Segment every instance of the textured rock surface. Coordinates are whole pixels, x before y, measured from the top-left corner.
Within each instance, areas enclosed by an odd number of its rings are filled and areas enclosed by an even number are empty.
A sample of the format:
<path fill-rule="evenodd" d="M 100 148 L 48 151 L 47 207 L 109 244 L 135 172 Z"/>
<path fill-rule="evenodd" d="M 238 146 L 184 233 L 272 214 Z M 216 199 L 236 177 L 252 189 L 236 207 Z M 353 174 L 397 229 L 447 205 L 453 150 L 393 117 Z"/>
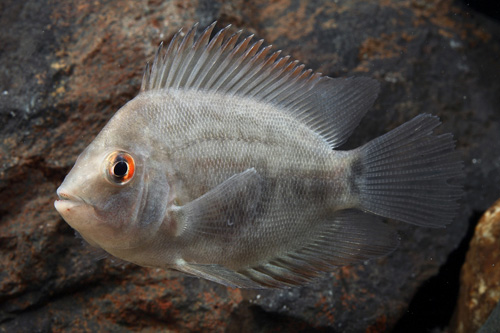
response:
<path fill-rule="evenodd" d="M 464 332 L 475 332 L 481 327 L 497 304 L 500 300 L 500 199 L 493 206 L 488 209 L 482 217 L 477 226 L 466 257 L 466 262 L 462 268 L 460 292 L 451 328 L 453 332 L 461 333 Z"/>
<path fill-rule="evenodd" d="M 478 333 L 493 333 L 497 332 L 500 327 L 500 302 L 498 302 L 495 308 L 494 308 L 489 316 L 485 322 L 477 332 Z"/>
<path fill-rule="evenodd" d="M 9 331 L 164 329 L 179 330 L 235 330 L 244 326 L 249 331 L 267 331 L 279 327 L 284 330 L 377 331 L 390 330 L 405 311 L 409 301 L 421 283 L 434 274 L 463 237 L 472 211 L 483 211 L 496 199 L 500 185 L 500 157 L 498 153 L 500 89 L 500 27 L 486 18 L 473 15 L 450 0 L 352 1 L 303 0 L 253 1 L 183 1 L 179 0 L 121 1 L 3 0 L 0 4 L 0 292 L 0 330 Z M 137 94 L 145 60 L 151 59 L 160 40 L 168 41 L 181 26 L 187 27 L 198 21 L 204 26 L 215 20 L 222 26 L 231 23 L 284 50 L 313 68 L 331 76 L 365 75 L 378 79 L 382 85 L 381 96 L 346 146 L 354 147 L 387 131 L 423 112 L 438 114 L 443 120 L 442 132 L 454 132 L 465 161 L 467 177 L 464 204 L 456 222 L 441 231 L 398 224 L 402 239 L 400 248 L 386 258 L 356 266 L 342 268 L 318 284 L 290 290 L 261 292 L 232 290 L 209 282 L 182 276 L 176 273 L 142 268 L 131 265 L 115 266 L 108 260 L 96 262 L 82 252 L 79 241 L 53 208 L 56 189 L 80 153 L 118 108 Z"/>

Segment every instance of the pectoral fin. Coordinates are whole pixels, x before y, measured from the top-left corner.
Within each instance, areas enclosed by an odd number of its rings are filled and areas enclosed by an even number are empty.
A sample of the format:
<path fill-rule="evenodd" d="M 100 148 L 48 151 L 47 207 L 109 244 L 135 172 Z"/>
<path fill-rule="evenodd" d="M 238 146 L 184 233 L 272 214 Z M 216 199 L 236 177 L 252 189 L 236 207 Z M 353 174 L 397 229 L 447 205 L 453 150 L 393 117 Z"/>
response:
<path fill-rule="evenodd" d="M 235 175 L 231 177 L 200 197 L 180 208 L 178 213 L 182 221 L 182 233 L 191 233 L 203 235 L 224 235 L 233 234 L 244 225 L 248 224 L 253 222 L 257 213 L 257 209 L 258 205 L 261 200 L 262 184 L 262 179 L 254 168 L 250 168 L 243 172 Z"/>

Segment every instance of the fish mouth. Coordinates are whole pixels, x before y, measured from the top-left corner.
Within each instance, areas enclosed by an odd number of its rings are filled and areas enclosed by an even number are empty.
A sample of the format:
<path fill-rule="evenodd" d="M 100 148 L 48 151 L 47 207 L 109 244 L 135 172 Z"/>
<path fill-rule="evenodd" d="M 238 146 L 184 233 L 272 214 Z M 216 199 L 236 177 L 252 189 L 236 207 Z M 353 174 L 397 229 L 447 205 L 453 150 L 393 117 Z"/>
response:
<path fill-rule="evenodd" d="M 62 211 L 66 210 L 69 208 L 73 208 L 84 205 L 88 205 L 81 197 L 73 195 L 69 193 L 60 187 L 57 190 L 58 199 L 54 202 L 55 209 L 56 208 L 62 215 Z"/>
<path fill-rule="evenodd" d="M 79 196 L 71 194 L 70 192 L 60 187 L 57 191 L 58 199 L 54 203 L 55 208 L 66 222 L 74 229 L 83 234 L 88 231 L 88 229 L 95 226 L 95 221 L 99 220 L 96 215 L 94 207 Z"/>

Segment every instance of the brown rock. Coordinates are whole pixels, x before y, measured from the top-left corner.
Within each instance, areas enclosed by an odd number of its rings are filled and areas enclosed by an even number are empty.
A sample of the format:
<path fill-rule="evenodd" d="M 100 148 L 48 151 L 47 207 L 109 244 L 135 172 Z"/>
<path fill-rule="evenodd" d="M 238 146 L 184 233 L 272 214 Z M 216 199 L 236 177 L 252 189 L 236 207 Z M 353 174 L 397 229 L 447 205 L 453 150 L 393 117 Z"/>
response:
<path fill-rule="evenodd" d="M 93 0 L 0 0 L 0 331 L 128 331 L 133 330 L 212 331 L 235 331 L 248 323 L 247 331 L 310 331 L 377 332 L 391 330 L 407 308 L 410 299 L 422 283 L 435 274 L 463 237 L 472 211 L 484 211 L 497 196 L 500 183 L 498 152 L 500 129 L 498 110 L 500 103 L 500 62 L 500 25 L 472 15 L 453 0 L 350 1 L 310 0 L 243 1 L 209 0 Z M 95 261 L 82 253 L 79 240 L 53 208 L 56 190 L 78 155 L 102 128 L 115 111 L 138 93 L 145 61 L 151 60 L 160 40 L 169 41 L 177 30 L 199 21 L 201 28 L 216 20 L 219 28 L 231 22 L 234 30 L 244 29 L 325 74 L 332 76 L 370 76 L 380 81 L 382 88 L 376 104 L 361 123 L 348 144 L 352 148 L 380 135 L 423 112 L 439 115 L 443 121 L 442 132 L 454 132 L 466 163 L 467 195 L 463 208 L 453 225 L 438 230 L 397 224 L 402 237 L 401 246 L 388 257 L 355 266 L 342 268 L 315 284 L 301 288 L 265 292 L 232 290 L 206 281 L 169 272 L 131 266 L 115 267 L 107 260 Z"/>
<path fill-rule="evenodd" d="M 500 300 L 500 200 L 497 200 L 484 214 L 476 227 L 474 235 L 461 272 L 461 283 L 459 297 L 456 310 L 451 325 L 452 331 L 459 333 L 475 332 L 481 327 L 497 304 Z"/>

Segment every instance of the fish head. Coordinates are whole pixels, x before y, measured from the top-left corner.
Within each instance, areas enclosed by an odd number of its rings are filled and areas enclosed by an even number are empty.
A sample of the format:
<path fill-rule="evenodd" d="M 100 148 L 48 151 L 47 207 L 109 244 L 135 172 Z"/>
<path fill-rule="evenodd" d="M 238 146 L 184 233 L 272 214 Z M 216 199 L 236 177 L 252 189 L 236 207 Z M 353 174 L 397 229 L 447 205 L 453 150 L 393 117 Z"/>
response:
<path fill-rule="evenodd" d="M 146 135 L 134 134 L 133 125 L 125 126 L 113 118 L 88 147 L 83 151 L 57 191 L 59 199 L 55 201 L 55 208 L 69 225 L 78 232 L 90 245 L 101 248 L 113 254 L 113 250 L 135 249 L 148 243 L 160 226 L 165 215 L 169 192 L 169 187 L 162 164 L 158 163 L 147 143 Z"/>

